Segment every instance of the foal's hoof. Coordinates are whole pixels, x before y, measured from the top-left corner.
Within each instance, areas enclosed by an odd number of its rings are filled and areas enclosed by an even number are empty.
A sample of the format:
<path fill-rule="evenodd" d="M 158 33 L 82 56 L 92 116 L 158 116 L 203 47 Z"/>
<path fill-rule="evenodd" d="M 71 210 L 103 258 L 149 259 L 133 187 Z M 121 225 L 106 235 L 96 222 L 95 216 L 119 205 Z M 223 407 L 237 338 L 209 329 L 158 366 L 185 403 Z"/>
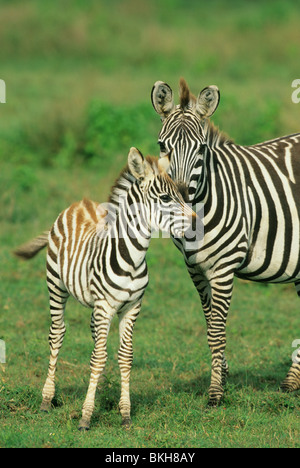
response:
<path fill-rule="evenodd" d="M 122 420 L 122 425 L 125 429 L 129 429 L 131 427 L 132 423 L 132 422 L 130 418 L 126 418 Z"/>
<path fill-rule="evenodd" d="M 83 432 L 87 432 L 88 431 L 90 427 L 89 426 L 89 422 L 83 419 L 81 419 L 78 426 L 79 431 Z"/>
<path fill-rule="evenodd" d="M 40 407 L 40 411 L 45 412 L 49 412 L 51 408 L 51 401 L 45 400 L 43 400 Z"/>
<path fill-rule="evenodd" d="M 295 391 L 299 389 L 300 387 L 300 383 L 297 381 L 293 381 L 286 379 L 281 383 L 280 388 L 280 390 L 285 393 L 290 393 Z"/>
<path fill-rule="evenodd" d="M 78 429 L 80 432 L 85 432 L 89 431 L 89 427 L 80 426 L 79 424 Z"/>
<path fill-rule="evenodd" d="M 212 398 L 211 400 L 210 398 L 207 404 L 207 407 L 210 408 L 216 408 L 220 406 L 221 404 L 221 399 Z"/>

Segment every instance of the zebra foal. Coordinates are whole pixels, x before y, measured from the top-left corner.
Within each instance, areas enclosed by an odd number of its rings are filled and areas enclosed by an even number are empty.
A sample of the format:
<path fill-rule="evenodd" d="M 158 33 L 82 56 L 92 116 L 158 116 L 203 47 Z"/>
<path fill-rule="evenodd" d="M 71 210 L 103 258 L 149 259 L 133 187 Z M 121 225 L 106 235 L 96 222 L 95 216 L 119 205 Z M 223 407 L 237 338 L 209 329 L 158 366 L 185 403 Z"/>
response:
<path fill-rule="evenodd" d="M 111 190 L 109 212 L 95 202 L 86 200 L 73 204 L 59 215 L 48 236 L 43 235 L 14 251 L 19 257 L 30 258 L 48 244 L 47 263 L 47 282 L 50 299 L 51 326 L 49 335 L 50 357 L 48 373 L 42 394 L 43 398 L 41 410 L 49 410 L 55 391 L 54 379 L 58 355 L 65 333 L 64 317 L 65 305 L 70 294 L 82 304 L 93 309 L 91 321 L 91 327 L 94 343 L 90 364 L 91 371 L 89 385 L 78 429 L 89 430 L 91 416 L 93 412 L 97 383 L 104 369 L 107 357 L 106 343 L 111 320 L 117 314 L 119 318 L 119 330 L 120 344 L 118 354 L 118 360 L 121 376 L 121 395 L 119 405 L 123 425 L 130 426 L 130 408 L 129 381 L 133 357 L 132 342 L 133 327 L 140 310 L 142 298 L 148 282 L 148 276 L 145 256 L 149 245 L 152 229 L 159 229 L 181 237 L 190 226 L 195 213 L 186 205 L 178 189 L 157 159 L 149 157 L 145 159 L 137 149 L 131 148 L 128 157 L 128 164 Z M 106 219 L 115 207 L 115 214 L 107 224 Z"/>
<path fill-rule="evenodd" d="M 300 297 L 300 133 L 249 146 L 237 145 L 210 123 L 209 118 L 219 105 L 220 93 L 216 86 L 205 87 L 197 96 L 192 95 L 185 80 L 180 80 L 180 104 L 175 106 L 172 90 L 168 84 L 161 81 L 154 83 L 151 96 L 154 109 L 161 116 L 162 126 L 159 134 L 160 156 L 170 161 L 169 173 L 173 180 L 187 189 L 190 203 L 202 207 L 203 237 L 192 245 L 185 238 L 173 240 L 183 254 L 190 275 L 199 294 L 207 323 L 207 335 L 212 357 L 211 381 L 209 391 L 209 405 L 217 405 L 222 398 L 228 367 L 225 357 L 226 337 L 226 322 L 232 294 L 234 276 L 249 280 L 274 283 L 293 282 Z M 300 350 L 281 386 L 286 392 L 300 389 Z"/>

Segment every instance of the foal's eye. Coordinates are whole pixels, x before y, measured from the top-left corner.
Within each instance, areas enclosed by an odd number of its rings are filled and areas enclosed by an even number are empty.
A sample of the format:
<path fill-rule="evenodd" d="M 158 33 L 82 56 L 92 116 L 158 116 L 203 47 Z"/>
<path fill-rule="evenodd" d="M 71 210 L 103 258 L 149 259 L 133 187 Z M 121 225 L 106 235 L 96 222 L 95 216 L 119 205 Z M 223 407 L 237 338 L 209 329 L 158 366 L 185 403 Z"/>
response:
<path fill-rule="evenodd" d="M 161 195 L 160 198 L 161 201 L 166 203 L 170 201 L 171 201 L 171 197 L 169 195 L 165 194 L 163 195 Z"/>

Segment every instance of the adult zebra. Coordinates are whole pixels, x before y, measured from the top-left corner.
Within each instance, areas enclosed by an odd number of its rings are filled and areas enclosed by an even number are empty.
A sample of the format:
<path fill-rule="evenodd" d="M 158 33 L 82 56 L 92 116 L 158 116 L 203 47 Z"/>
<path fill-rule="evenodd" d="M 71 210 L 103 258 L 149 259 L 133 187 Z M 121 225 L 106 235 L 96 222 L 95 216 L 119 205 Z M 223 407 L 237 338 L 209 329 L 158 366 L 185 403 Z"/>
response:
<path fill-rule="evenodd" d="M 113 317 L 118 313 L 120 342 L 118 358 L 121 375 L 121 396 L 119 405 L 123 425 L 130 426 L 130 411 L 129 380 L 133 356 L 132 345 L 132 336 L 134 324 L 140 310 L 142 298 L 148 282 L 148 276 L 145 256 L 150 241 L 152 228 L 169 232 L 174 236 L 182 236 L 189 227 L 195 214 L 184 201 L 176 185 L 166 173 L 162 163 L 158 159 L 149 157 L 145 160 L 138 150 L 131 148 L 128 157 L 128 164 L 112 189 L 108 214 L 102 206 L 90 200 L 84 200 L 72 205 L 61 213 L 55 222 L 48 236 L 44 234 L 17 249 L 15 253 L 20 257 L 27 259 L 31 258 L 48 244 L 47 265 L 47 280 L 50 302 L 51 324 L 49 336 L 50 350 L 50 358 L 48 374 L 43 390 L 42 410 L 47 411 L 50 407 L 55 391 L 54 380 L 58 355 L 65 334 L 64 313 L 66 302 L 71 294 L 84 305 L 93 309 L 91 327 L 95 344 L 90 363 L 91 367 L 90 381 L 79 425 L 79 429 L 88 429 L 93 411 L 97 384 L 104 369 L 107 357 L 106 345 L 110 324 Z M 115 216 L 110 216 L 115 210 Z"/>
<path fill-rule="evenodd" d="M 228 372 L 228 366 L 225 358 L 226 334 L 226 321 L 232 293 L 234 275 L 249 280 L 280 283 L 294 282 L 300 297 L 300 133 L 250 146 L 240 146 L 231 141 L 208 120 L 219 104 L 220 95 L 217 86 L 210 86 L 203 89 L 197 98 L 191 94 L 185 80 L 180 79 L 180 104 L 175 107 L 172 90 L 168 84 L 159 81 L 154 84 L 151 95 L 153 107 L 162 119 L 162 128 L 159 134 L 160 156 L 170 160 L 169 173 L 174 180 L 187 188 L 189 200 L 195 206 L 203 204 L 204 213 L 203 217 L 204 231 L 203 239 L 192 246 L 186 239 L 174 241 L 182 252 L 190 275 L 199 293 L 206 319 L 208 342 L 212 355 L 211 381 L 209 391 L 209 406 L 218 404 L 223 394 L 223 388 Z M 300 350 L 281 386 L 286 391 L 292 391 L 300 388 Z"/>

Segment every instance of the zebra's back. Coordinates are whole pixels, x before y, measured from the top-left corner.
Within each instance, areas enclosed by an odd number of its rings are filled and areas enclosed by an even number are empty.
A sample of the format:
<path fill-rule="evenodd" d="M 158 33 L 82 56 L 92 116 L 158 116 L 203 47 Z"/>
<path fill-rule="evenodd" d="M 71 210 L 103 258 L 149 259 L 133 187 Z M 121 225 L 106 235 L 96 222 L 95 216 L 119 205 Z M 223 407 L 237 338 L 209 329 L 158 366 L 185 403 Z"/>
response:
<path fill-rule="evenodd" d="M 95 250 L 95 246 L 100 244 L 100 240 L 97 236 L 97 224 L 99 221 L 97 214 L 98 203 L 85 199 L 84 200 L 74 203 L 60 214 L 52 227 L 50 234 L 47 259 L 47 274 L 56 282 L 58 287 L 64 288 L 81 303 L 86 306 L 93 307 L 93 302 L 90 285 L 91 277 L 91 265 L 93 261 Z"/>

